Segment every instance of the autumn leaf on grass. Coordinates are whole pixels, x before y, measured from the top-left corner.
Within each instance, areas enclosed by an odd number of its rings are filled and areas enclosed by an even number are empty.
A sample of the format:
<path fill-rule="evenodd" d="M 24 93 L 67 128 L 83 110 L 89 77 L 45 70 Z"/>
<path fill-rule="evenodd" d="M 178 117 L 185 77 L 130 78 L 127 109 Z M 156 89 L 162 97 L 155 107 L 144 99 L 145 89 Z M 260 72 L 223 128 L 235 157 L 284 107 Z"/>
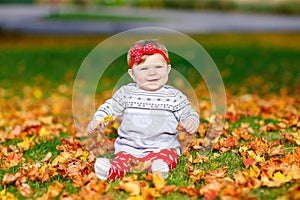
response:
<path fill-rule="evenodd" d="M 149 200 L 154 199 L 161 196 L 160 192 L 155 188 L 152 188 L 147 185 L 148 186 L 141 187 L 141 194 L 142 200 Z"/>
<path fill-rule="evenodd" d="M 287 132 L 286 130 L 282 129 L 280 131 L 286 140 L 291 143 L 297 143 L 295 144 L 300 145 L 300 130 L 299 128 L 297 132 Z"/>
<path fill-rule="evenodd" d="M 289 189 L 287 194 L 288 194 L 289 199 L 300 199 L 300 191 L 299 193 L 300 189 L 300 185 L 299 183 L 293 186 Z"/>
<path fill-rule="evenodd" d="M 209 182 L 211 183 L 205 185 L 201 188 L 200 189 L 200 194 L 204 196 L 206 200 L 215 199 L 217 198 L 221 189 L 222 185 L 219 181 L 215 180 L 213 182 Z"/>
<path fill-rule="evenodd" d="M 164 179 L 163 178 L 161 173 L 157 172 L 156 171 L 153 175 L 153 183 L 156 189 L 160 191 L 165 185 L 166 184 Z"/>
<path fill-rule="evenodd" d="M 91 173 L 92 175 L 92 177 L 90 177 L 90 180 L 86 185 L 82 186 L 82 187 L 79 194 L 80 194 L 81 197 L 86 197 L 92 194 L 96 194 L 101 195 L 106 192 L 107 192 L 110 186 L 110 185 L 107 184 L 107 182 L 98 180 L 97 176 L 93 173 Z"/>
<path fill-rule="evenodd" d="M 29 185 L 28 183 L 18 183 L 20 184 L 16 184 L 16 187 L 19 192 L 20 192 L 23 197 L 31 197 L 33 195 L 33 191 Z"/>
<path fill-rule="evenodd" d="M 225 167 L 214 170 L 208 170 L 207 173 L 204 178 L 206 183 L 209 183 L 217 179 L 224 178 L 227 174 L 226 175 L 227 169 L 230 167 L 226 166 Z"/>
<path fill-rule="evenodd" d="M 14 174 L 7 173 L 5 174 L 4 175 L 2 179 L 2 184 L 6 185 L 7 184 L 13 183 L 14 182 L 23 175 L 19 172 L 18 172 Z"/>
<path fill-rule="evenodd" d="M 121 180 L 121 182 L 114 188 L 118 190 L 119 189 L 123 190 L 128 193 L 132 196 L 139 195 L 141 192 L 141 188 L 140 183 L 136 180 L 135 179 L 135 178 L 130 177 L 126 177 Z"/>
<path fill-rule="evenodd" d="M 190 187 L 180 186 L 179 191 L 181 193 L 186 194 L 192 197 L 193 196 L 199 196 L 199 191 L 192 187 Z"/>
<path fill-rule="evenodd" d="M 17 147 L 14 146 L 4 147 L 1 148 L 1 146 L 0 146 L 1 150 L 0 155 L 1 162 L 0 163 L 0 167 L 5 170 L 11 167 L 17 166 L 20 162 L 23 163 L 24 163 L 25 159 L 23 157 L 23 152 L 22 150 L 18 150 Z"/>
<path fill-rule="evenodd" d="M 57 197 L 59 196 L 57 195 L 60 195 L 62 191 L 65 186 L 64 184 L 57 181 L 54 182 L 54 183 L 49 186 L 48 191 L 47 193 L 44 193 L 42 197 L 38 198 L 38 200 L 44 200 L 53 199 Z"/>
<path fill-rule="evenodd" d="M 241 172 L 242 171 L 238 171 L 235 175 L 234 173 L 234 180 L 238 187 L 243 188 L 245 190 L 257 189 L 258 188 L 261 186 L 261 181 L 259 179 L 255 178 L 250 175 L 250 171 L 245 169 Z"/>
<path fill-rule="evenodd" d="M 129 165 L 133 173 L 140 173 L 144 171 L 150 167 L 152 163 L 150 160 L 144 162 L 140 162 L 136 160 L 130 160 L 127 164 Z"/>
<path fill-rule="evenodd" d="M 22 147 L 26 152 L 31 146 L 35 145 L 34 138 L 36 137 L 34 136 L 30 137 L 25 137 L 22 142 L 18 143 L 17 146 L 20 147 Z"/>
<path fill-rule="evenodd" d="M 166 194 L 166 195 L 177 191 L 178 189 L 176 185 L 166 185 L 162 188 L 161 192 L 162 194 Z"/>
<path fill-rule="evenodd" d="M 188 165 L 188 173 L 190 180 L 192 183 L 197 182 L 204 179 L 205 172 L 200 169 L 194 169 L 194 166 L 190 165 Z"/>
<path fill-rule="evenodd" d="M 92 170 L 92 168 L 91 164 L 90 164 L 85 161 L 78 160 L 74 159 L 75 160 L 72 160 L 67 163 L 58 163 L 57 168 L 57 172 L 64 177 L 66 177 L 70 178 L 73 182 L 73 186 L 75 187 L 79 187 L 83 185 L 87 182 L 89 181 L 89 174 Z"/>
<path fill-rule="evenodd" d="M 247 167 L 252 165 L 257 161 L 253 158 L 252 157 L 248 158 L 244 158 L 243 161 L 244 165 Z"/>
<path fill-rule="evenodd" d="M 6 191 L 5 187 L 1 192 L 0 190 L 0 199 L 3 200 L 18 200 L 17 197 L 13 196 L 15 195 L 11 193 Z"/>
<path fill-rule="evenodd" d="M 240 138 L 235 136 L 230 136 L 226 138 L 222 138 L 220 137 L 217 142 L 217 143 L 214 144 L 214 149 L 215 149 L 222 153 L 230 150 L 234 147 L 237 146 L 238 142 Z"/>

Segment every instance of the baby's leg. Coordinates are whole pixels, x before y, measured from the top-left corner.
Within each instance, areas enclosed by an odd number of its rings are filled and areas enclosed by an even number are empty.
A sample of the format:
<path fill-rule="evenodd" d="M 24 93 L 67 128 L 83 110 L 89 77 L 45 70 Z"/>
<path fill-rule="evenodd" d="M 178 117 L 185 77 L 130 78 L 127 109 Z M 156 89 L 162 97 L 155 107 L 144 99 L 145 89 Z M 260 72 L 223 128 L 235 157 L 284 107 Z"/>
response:
<path fill-rule="evenodd" d="M 116 156 L 114 160 L 111 162 L 111 166 L 109 170 L 108 176 L 108 180 L 114 180 L 118 178 L 121 178 L 130 171 L 130 166 L 128 165 L 128 161 L 133 159 L 137 159 L 135 157 L 125 152 L 119 152 Z"/>
<path fill-rule="evenodd" d="M 152 161 L 151 171 L 154 172 L 160 172 L 164 178 L 167 178 L 168 174 L 168 172 L 175 168 L 177 164 L 178 158 L 178 156 L 175 150 L 173 149 L 164 149 L 156 153 L 152 152 L 148 154 L 145 158 L 145 160 L 147 159 Z"/>

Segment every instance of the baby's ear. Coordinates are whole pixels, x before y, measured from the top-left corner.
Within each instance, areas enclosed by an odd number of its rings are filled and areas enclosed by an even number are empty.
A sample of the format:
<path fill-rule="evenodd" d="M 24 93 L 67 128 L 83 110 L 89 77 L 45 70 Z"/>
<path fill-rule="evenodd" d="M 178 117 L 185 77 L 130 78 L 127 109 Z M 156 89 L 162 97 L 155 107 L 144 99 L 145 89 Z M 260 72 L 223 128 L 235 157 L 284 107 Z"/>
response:
<path fill-rule="evenodd" d="M 135 80 L 133 69 L 128 69 L 128 73 L 131 77 L 133 80 L 134 82 Z"/>
<path fill-rule="evenodd" d="M 168 74 L 171 70 L 171 65 L 169 64 L 167 66 L 168 70 Z"/>

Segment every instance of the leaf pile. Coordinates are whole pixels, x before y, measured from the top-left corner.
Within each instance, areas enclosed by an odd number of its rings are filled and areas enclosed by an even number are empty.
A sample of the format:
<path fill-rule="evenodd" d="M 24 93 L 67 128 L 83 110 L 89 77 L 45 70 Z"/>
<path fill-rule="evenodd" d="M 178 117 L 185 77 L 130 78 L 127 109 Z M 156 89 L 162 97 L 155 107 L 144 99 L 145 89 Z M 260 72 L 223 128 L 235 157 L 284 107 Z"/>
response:
<path fill-rule="evenodd" d="M 273 95 L 262 97 L 248 94 L 240 96 L 228 96 L 228 107 L 224 119 L 224 125 L 221 135 L 212 146 L 212 150 L 203 154 L 212 117 L 209 113 L 209 103 L 205 100 L 201 100 L 200 107 L 202 121 L 198 132 L 182 156 L 176 170 L 172 172 L 167 180 L 163 179 L 160 174 L 129 174 L 122 179 L 114 182 L 106 182 L 98 180 L 94 172 L 95 155 L 103 152 L 94 153 L 101 144 L 113 144 L 115 137 L 92 136 L 88 147 L 74 128 L 71 107 L 70 89 L 59 92 L 46 96 L 40 88 L 25 86 L 23 97 L 14 96 L 7 90 L 1 93 L 0 132 L 0 163 L 1 167 L 0 176 L 0 199 L 23 199 L 27 198 L 42 199 L 113 199 L 121 196 L 125 199 L 153 199 L 178 196 L 211 199 L 257 199 L 257 189 L 276 188 L 283 187 L 285 191 L 278 194 L 281 199 L 300 199 L 300 177 L 300 102 L 298 96 L 281 96 Z M 114 123 L 106 128 L 105 132 L 115 134 L 118 125 Z M 180 139 L 184 139 L 185 135 L 181 134 Z"/>

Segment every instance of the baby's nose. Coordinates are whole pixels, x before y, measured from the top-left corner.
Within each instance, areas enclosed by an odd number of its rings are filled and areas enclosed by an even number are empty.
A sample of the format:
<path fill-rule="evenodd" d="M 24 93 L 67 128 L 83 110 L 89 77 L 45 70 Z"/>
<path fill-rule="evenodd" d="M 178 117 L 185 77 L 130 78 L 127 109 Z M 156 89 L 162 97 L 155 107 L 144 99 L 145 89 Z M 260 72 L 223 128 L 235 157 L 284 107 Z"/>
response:
<path fill-rule="evenodd" d="M 149 74 L 151 75 L 156 74 L 156 72 L 155 68 L 151 67 L 149 70 Z"/>

